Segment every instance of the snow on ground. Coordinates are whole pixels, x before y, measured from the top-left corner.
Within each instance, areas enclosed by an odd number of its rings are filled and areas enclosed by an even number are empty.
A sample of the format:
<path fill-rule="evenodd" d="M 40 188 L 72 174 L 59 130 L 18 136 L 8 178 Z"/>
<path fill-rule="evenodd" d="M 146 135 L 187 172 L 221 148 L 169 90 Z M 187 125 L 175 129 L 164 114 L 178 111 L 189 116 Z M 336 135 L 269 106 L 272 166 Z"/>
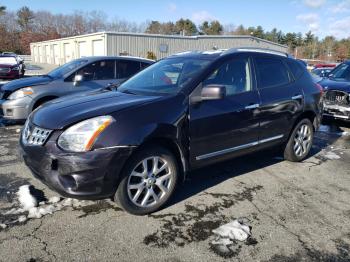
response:
<path fill-rule="evenodd" d="M 3 213 L 3 217 L 10 217 L 10 219 L 5 221 L 0 221 L 0 229 L 4 229 L 8 226 L 12 224 L 18 223 L 22 223 L 30 219 L 38 219 L 50 214 L 50 215 L 66 207 L 80 207 L 84 205 L 85 201 L 80 201 L 76 199 L 66 198 L 61 198 L 57 196 L 53 196 L 46 201 L 42 201 L 38 203 L 38 200 L 32 192 L 36 190 L 33 186 L 29 185 L 22 185 L 17 192 L 17 199 L 19 203 L 19 207 L 11 209 Z"/>

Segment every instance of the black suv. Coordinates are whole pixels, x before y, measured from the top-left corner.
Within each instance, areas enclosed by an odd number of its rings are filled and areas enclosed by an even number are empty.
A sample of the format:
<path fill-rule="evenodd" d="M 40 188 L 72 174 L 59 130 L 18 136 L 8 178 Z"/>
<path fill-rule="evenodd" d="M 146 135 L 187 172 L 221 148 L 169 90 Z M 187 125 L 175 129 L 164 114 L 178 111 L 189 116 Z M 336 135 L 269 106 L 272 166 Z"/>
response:
<path fill-rule="evenodd" d="M 139 215 L 153 212 L 163 206 L 173 194 L 178 183 L 188 171 L 234 157 L 273 146 L 283 146 L 284 156 L 289 161 L 300 161 L 306 158 L 312 145 L 314 132 L 319 126 L 321 112 L 321 91 L 302 64 L 285 54 L 269 50 L 243 48 L 223 51 L 181 53 L 159 61 L 133 77 L 114 90 L 58 100 L 44 105 L 30 115 L 22 132 L 20 143 L 24 160 L 35 176 L 64 196 L 83 199 L 92 199 L 114 197 L 126 211 Z"/>

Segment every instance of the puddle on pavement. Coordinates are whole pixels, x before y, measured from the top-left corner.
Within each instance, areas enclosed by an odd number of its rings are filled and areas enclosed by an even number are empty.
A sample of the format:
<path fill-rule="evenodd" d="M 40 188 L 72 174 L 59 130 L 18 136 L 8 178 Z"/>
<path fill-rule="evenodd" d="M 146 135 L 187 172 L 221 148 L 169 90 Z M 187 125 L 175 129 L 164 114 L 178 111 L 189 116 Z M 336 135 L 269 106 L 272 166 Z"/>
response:
<path fill-rule="evenodd" d="M 75 210 L 82 211 L 84 214 L 78 216 L 78 218 L 82 218 L 90 215 L 94 215 L 98 214 L 102 212 L 105 212 L 109 210 L 119 211 L 123 211 L 122 209 L 113 204 L 106 200 L 101 200 L 97 201 L 92 204 L 86 205 L 81 207 L 77 209 L 73 208 Z"/>
<path fill-rule="evenodd" d="M 0 201 L 12 203 L 15 198 L 17 197 L 16 194 L 17 191 L 20 186 L 30 183 L 28 179 L 26 179 L 18 177 L 16 173 L 12 173 L 6 174 L 0 173 Z"/>

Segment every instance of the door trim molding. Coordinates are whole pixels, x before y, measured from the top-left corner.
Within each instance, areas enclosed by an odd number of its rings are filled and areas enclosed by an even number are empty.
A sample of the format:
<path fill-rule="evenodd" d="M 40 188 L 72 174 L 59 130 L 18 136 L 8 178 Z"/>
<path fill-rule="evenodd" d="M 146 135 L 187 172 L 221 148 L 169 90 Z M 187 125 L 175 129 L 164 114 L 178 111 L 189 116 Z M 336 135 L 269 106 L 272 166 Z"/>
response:
<path fill-rule="evenodd" d="M 213 152 L 202 155 L 196 157 L 196 160 L 202 160 L 214 157 L 225 154 L 237 151 L 248 148 L 252 147 L 265 143 L 280 139 L 284 137 L 284 135 L 282 134 L 280 135 L 279 135 L 271 137 L 250 143 L 230 148 L 225 149 L 218 151 Z"/>

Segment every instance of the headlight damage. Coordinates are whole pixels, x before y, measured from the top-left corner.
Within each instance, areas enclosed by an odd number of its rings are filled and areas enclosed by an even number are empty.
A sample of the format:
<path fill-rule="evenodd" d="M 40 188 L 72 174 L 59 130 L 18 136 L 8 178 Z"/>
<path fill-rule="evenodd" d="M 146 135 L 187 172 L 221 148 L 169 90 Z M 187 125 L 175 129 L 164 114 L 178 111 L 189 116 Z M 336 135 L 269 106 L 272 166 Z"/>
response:
<path fill-rule="evenodd" d="M 98 117 L 92 118 L 78 123 L 70 127 L 65 131 L 61 134 L 58 140 L 58 145 L 63 149 L 68 151 L 77 152 L 83 152 L 90 151 L 99 135 L 112 123 L 116 120 L 111 116 L 100 116 Z"/>

